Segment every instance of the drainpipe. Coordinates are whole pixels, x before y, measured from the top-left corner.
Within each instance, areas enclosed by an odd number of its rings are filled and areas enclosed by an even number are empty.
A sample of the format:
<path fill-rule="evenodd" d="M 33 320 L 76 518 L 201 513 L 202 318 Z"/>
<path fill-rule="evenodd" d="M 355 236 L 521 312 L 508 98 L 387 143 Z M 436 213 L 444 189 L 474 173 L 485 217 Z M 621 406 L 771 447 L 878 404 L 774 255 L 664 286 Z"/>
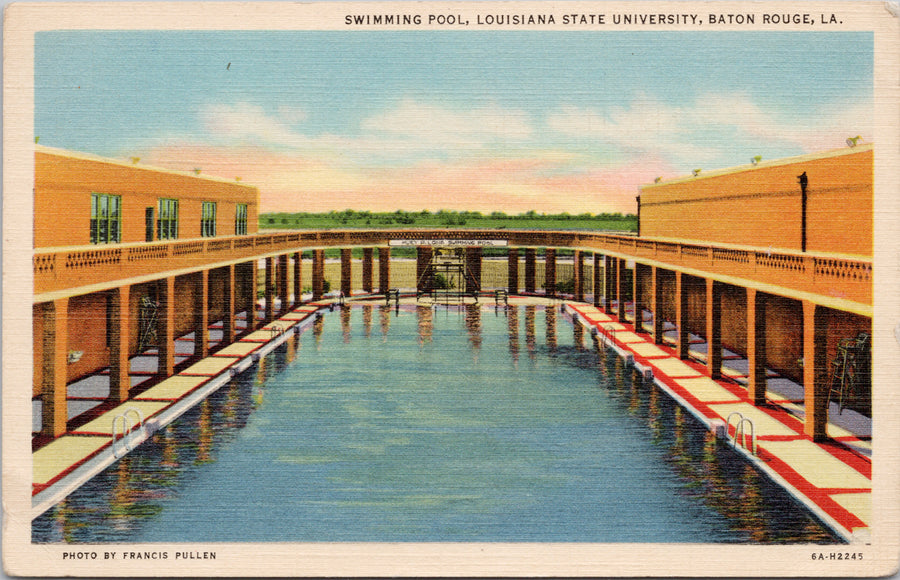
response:
<path fill-rule="evenodd" d="M 639 238 L 640 234 L 640 218 L 641 202 L 641 198 L 639 194 L 637 197 L 636 195 L 637 209 L 637 235 Z"/>
<path fill-rule="evenodd" d="M 801 251 L 806 252 L 807 228 L 807 193 L 808 179 L 805 171 L 797 178 L 801 188 Z"/>

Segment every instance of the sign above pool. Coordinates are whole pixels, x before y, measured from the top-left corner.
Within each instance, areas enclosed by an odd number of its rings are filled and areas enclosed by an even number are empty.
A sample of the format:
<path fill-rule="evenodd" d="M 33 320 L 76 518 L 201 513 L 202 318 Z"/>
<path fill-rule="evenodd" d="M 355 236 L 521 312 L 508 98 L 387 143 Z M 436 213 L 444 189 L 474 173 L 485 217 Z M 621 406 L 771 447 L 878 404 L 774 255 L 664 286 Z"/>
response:
<path fill-rule="evenodd" d="M 401 246 L 405 247 L 414 246 L 429 246 L 452 247 L 500 247 L 509 245 L 507 240 L 485 240 L 463 239 L 396 239 L 389 242 L 389 246 Z"/>

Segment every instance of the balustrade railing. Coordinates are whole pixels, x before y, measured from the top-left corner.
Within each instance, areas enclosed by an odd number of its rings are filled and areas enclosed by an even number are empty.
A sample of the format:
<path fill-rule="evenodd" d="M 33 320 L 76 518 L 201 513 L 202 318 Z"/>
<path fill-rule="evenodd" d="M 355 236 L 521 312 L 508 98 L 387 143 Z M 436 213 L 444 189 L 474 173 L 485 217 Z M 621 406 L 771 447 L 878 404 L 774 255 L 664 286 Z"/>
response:
<path fill-rule="evenodd" d="M 868 305 L 872 304 L 872 260 L 861 258 L 827 256 L 789 251 L 767 251 L 634 237 L 629 235 L 585 232 L 557 232 L 522 230 L 396 230 L 282 232 L 222 238 L 165 241 L 110 246 L 36 249 L 33 256 L 34 294 L 68 290 L 121 280 L 136 276 L 163 275 L 168 271 L 198 270 L 219 263 L 246 261 L 280 252 L 294 252 L 313 247 L 382 246 L 399 239 L 457 239 L 504 240 L 511 246 L 574 248 L 602 253 L 610 252 L 628 259 L 649 259 L 664 267 L 689 269 L 714 276 L 718 274 L 771 284 L 793 290 L 842 297 Z"/>

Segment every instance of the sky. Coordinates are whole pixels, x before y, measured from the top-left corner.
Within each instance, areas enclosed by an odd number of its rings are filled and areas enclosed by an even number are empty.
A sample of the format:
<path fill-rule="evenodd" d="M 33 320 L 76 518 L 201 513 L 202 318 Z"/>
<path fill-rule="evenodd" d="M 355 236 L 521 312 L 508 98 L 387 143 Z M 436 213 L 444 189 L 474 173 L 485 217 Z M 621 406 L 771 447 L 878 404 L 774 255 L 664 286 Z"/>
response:
<path fill-rule="evenodd" d="M 848 136 L 872 140 L 873 38 L 871 33 L 782 32 L 406 31 L 86 31 L 40 31 L 35 38 L 35 134 L 40 144 L 180 170 L 195 170 L 259 187 L 261 211 L 398 210 L 455 210 L 556 213 L 634 213 L 639 186 L 664 178 L 746 164 L 757 154 L 767 160 L 843 147 Z"/>

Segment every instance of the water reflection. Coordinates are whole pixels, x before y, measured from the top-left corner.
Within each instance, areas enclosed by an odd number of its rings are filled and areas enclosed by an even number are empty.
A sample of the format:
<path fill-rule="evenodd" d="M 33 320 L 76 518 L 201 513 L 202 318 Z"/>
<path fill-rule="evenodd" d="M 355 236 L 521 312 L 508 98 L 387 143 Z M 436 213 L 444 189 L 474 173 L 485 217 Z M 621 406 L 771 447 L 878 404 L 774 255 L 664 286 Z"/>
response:
<path fill-rule="evenodd" d="M 363 320 L 364 336 L 369 339 L 371 335 L 372 326 L 373 322 L 373 305 L 369 304 L 364 304 L 362 307 L 362 316 Z"/>
<path fill-rule="evenodd" d="M 679 498 L 689 497 L 722 516 L 727 532 L 708 541 L 776 543 L 787 542 L 838 543 L 788 496 L 707 431 L 667 395 L 608 350 L 584 348 L 584 334 L 573 330 L 571 346 L 565 332 L 557 339 L 556 327 L 563 322 L 555 315 L 546 316 L 548 350 L 558 353 L 545 365 L 589 369 L 584 386 L 596 396 L 589 398 L 580 390 L 577 406 L 560 409 L 564 428 L 573 428 L 568 414 L 584 406 L 582 399 L 603 407 L 606 419 L 600 418 L 569 440 L 571 444 L 587 447 L 589 454 L 597 455 L 596 440 L 604 452 L 620 453 L 630 438 L 644 437 L 663 459 L 659 469 L 674 481 L 672 492 Z M 263 417 L 263 395 L 271 389 L 269 407 L 283 392 L 286 365 L 298 358 L 299 337 L 292 338 L 171 425 L 155 434 L 150 440 L 32 523 L 32 537 L 34 542 L 128 542 L 142 538 L 142 530 L 157 529 L 160 516 L 180 498 L 185 485 L 208 471 L 243 433 L 259 431 L 259 424 L 244 430 L 254 412 Z M 484 348 L 483 358 L 494 352 L 509 352 L 516 360 L 520 349 L 518 309 L 509 309 L 506 324 L 466 307 L 464 325 L 468 347 L 475 352 L 487 343 L 501 348 Z M 370 405 L 385 393 L 380 390 L 368 404 L 353 405 L 355 426 L 371 436 L 372 412 L 378 411 L 378 422 L 395 420 L 395 415 L 411 414 L 418 421 L 445 419 L 441 415 L 406 402 L 397 410 L 394 392 L 386 398 L 388 407 L 376 409 Z M 417 319 L 405 327 L 410 335 L 417 330 L 420 344 L 434 340 L 434 316 L 431 308 L 416 309 Z M 612 415 L 636 427 L 633 432 L 612 434 L 618 439 L 603 440 L 593 431 L 602 430 Z M 525 309 L 526 345 L 533 359 L 543 350 L 535 346 L 535 324 L 539 312 L 533 307 Z M 332 465 L 319 456 L 302 458 L 303 473 L 311 477 Z M 495 469 L 492 456 L 483 461 L 450 463 L 449 471 Z M 320 320 L 315 345 L 332 333 L 326 351 L 344 341 L 335 324 L 324 330 Z M 521 477 L 535 477 L 526 463 L 503 468 L 521 472 Z M 529 402 L 548 396 L 543 389 L 528 386 Z M 395 432 L 391 449 L 417 445 L 411 437 L 404 444 Z M 381 308 L 382 334 L 389 325 L 390 308 Z M 449 436 L 451 422 L 439 424 L 441 437 Z M 312 404 L 328 394 L 317 392 L 306 404 Z M 381 460 L 376 454 L 371 470 L 378 470 Z M 427 395 L 436 399 L 453 394 L 443 392 Z M 361 471 L 357 474 L 362 482 L 372 473 Z M 307 436 L 321 431 L 321 425 L 312 427 Z M 508 341 L 508 349 L 495 342 L 497 338 Z M 481 423 L 474 423 L 467 430 L 478 431 Z M 299 414 L 310 409 L 296 406 Z M 394 416 L 384 412 L 394 408 Z"/>
<path fill-rule="evenodd" d="M 391 317 L 391 310 L 390 306 L 380 306 L 379 308 L 380 318 L 380 327 L 382 335 L 386 340 L 387 335 L 390 329 Z"/>
<path fill-rule="evenodd" d="M 555 354 L 557 350 L 557 332 L 556 328 L 557 324 L 557 311 L 553 308 L 547 308 L 545 312 L 546 330 L 546 334 L 545 338 L 548 349 L 551 355 Z"/>
<path fill-rule="evenodd" d="M 517 367 L 519 356 L 519 325 L 518 308 L 507 308 L 507 321 L 509 350 L 511 354 L 514 364 Z"/>

